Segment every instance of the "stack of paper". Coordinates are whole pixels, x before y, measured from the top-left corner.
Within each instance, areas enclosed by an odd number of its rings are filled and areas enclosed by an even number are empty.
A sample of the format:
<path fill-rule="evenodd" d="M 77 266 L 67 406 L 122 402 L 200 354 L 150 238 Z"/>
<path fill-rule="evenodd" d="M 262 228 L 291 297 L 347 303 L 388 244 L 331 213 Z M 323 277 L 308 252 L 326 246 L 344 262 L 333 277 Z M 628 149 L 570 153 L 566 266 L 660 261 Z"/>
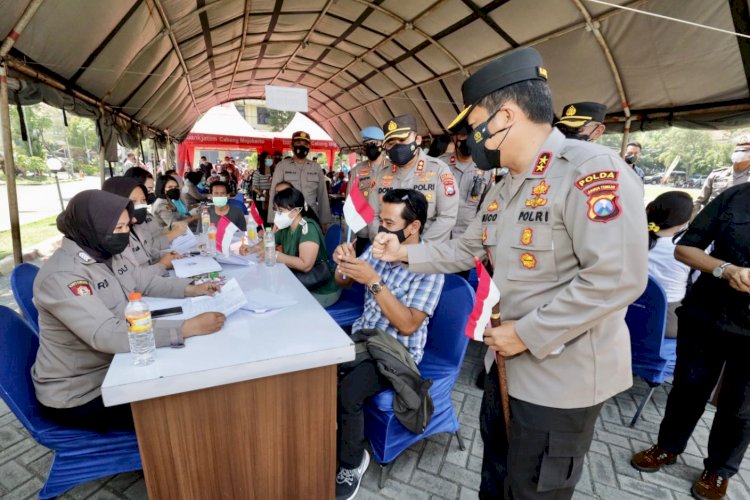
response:
<path fill-rule="evenodd" d="M 177 252 L 181 254 L 186 254 L 195 249 L 198 245 L 198 240 L 192 231 L 187 227 L 185 233 L 184 233 L 173 240 L 170 246 L 171 250 Z"/>
<path fill-rule="evenodd" d="M 180 278 L 184 278 L 221 271 L 222 269 L 220 264 L 213 258 L 206 256 L 195 256 L 181 259 L 176 259 L 172 262 L 176 276 Z"/>
<path fill-rule="evenodd" d="M 206 296 L 191 298 L 184 307 L 186 316 L 191 317 L 207 312 L 220 312 L 228 316 L 247 305 L 247 300 L 237 281 L 233 278 L 222 287 L 221 292 L 212 297 Z"/>

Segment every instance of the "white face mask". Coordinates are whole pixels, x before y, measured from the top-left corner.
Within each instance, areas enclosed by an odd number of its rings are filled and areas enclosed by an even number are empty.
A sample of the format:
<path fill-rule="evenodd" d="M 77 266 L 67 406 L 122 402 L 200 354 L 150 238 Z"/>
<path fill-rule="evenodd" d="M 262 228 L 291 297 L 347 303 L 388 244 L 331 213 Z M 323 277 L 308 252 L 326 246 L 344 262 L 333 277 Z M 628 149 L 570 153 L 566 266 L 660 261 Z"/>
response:
<path fill-rule="evenodd" d="M 226 206 L 228 202 L 228 197 L 226 196 L 213 196 L 212 199 L 213 203 L 215 206 L 220 208 Z"/>
<path fill-rule="evenodd" d="M 748 161 L 750 160 L 750 152 L 748 151 L 734 151 L 731 156 L 731 160 L 733 164 L 736 164 Z"/>
<path fill-rule="evenodd" d="M 290 227 L 296 215 L 292 215 L 292 211 L 286 212 L 276 211 L 275 214 L 274 223 L 278 229 L 284 229 Z"/>

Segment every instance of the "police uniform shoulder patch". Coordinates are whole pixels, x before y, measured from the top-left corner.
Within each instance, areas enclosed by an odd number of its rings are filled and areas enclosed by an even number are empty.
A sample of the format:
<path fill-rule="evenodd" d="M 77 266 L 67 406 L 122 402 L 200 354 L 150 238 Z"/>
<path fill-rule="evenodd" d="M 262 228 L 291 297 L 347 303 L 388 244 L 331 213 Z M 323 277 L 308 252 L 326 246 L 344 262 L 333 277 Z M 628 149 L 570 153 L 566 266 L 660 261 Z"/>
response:
<path fill-rule="evenodd" d="M 67 285 L 71 292 L 76 296 L 89 296 L 93 295 L 93 290 L 90 284 L 85 280 L 77 280 L 72 282 Z"/>
<path fill-rule="evenodd" d="M 588 197 L 587 202 L 588 207 L 587 216 L 591 221 L 606 223 L 617 218 L 621 215 L 621 208 L 618 201 L 619 197 L 615 190 L 606 191 L 595 193 Z"/>
<path fill-rule="evenodd" d="M 544 152 L 540 153 L 538 157 L 535 165 L 533 171 L 533 175 L 543 175 L 549 166 L 552 156 L 552 152 Z"/>
<path fill-rule="evenodd" d="M 446 196 L 453 196 L 456 192 L 455 188 L 453 175 L 449 173 L 446 173 L 439 176 L 444 188 L 444 192 Z"/>
<path fill-rule="evenodd" d="M 589 185 L 602 182 L 617 182 L 620 172 L 612 170 L 603 170 L 591 173 L 584 176 L 575 181 L 575 185 L 579 190 L 583 190 Z"/>

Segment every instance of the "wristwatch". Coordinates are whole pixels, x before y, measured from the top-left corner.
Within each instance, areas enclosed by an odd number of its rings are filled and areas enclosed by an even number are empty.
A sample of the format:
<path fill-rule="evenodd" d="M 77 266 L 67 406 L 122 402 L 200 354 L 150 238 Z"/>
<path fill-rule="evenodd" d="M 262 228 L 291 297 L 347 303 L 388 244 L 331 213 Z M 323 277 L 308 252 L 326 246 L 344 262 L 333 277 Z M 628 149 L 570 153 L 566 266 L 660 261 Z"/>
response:
<path fill-rule="evenodd" d="M 374 295 L 376 295 L 382 291 L 382 289 L 386 287 L 386 285 L 381 279 L 381 281 L 368 285 L 368 290 Z"/>
<path fill-rule="evenodd" d="M 718 266 L 713 269 L 712 273 L 714 277 L 721 279 L 726 268 L 732 265 L 731 263 L 727 262 L 724 263 L 719 266 Z"/>

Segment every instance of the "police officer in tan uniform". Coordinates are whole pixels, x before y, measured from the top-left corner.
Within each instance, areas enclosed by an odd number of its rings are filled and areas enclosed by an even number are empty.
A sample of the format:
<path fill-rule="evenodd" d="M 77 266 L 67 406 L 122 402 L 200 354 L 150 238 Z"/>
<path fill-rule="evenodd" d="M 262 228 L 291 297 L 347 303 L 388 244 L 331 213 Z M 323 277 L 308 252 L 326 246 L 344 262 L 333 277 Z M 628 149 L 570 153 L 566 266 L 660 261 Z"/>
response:
<path fill-rule="evenodd" d="M 712 171 L 707 178 L 699 195 L 696 199 L 694 205 L 694 215 L 696 214 L 721 193 L 732 186 L 747 182 L 750 177 L 750 136 L 743 135 L 735 139 L 735 148 L 732 154 L 732 166 L 718 169 Z"/>
<path fill-rule="evenodd" d="M 289 183 L 303 193 L 306 202 L 319 218 L 321 225 L 325 227 L 331 223 L 331 215 L 327 189 L 324 175 L 319 165 L 312 161 L 306 159 L 310 149 L 310 137 L 308 133 L 303 131 L 293 133 L 292 140 L 292 146 L 294 155 L 293 159 L 285 159 L 276 165 L 272 180 L 271 193 L 275 193 L 275 187 L 277 183 L 284 181 Z M 274 210 L 268 210 L 268 221 L 273 223 Z"/>
<path fill-rule="evenodd" d="M 603 104 L 594 102 L 577 102 L 563 106 L 562 117 L 555 125 L 567 138 L 581 140 L 589 142 L 595 142 L 604 134 L 606 127 L 603 122 L 606 116 L 607 107 Z"/>
<path fill-rule="evenodd" d="M 383 146 L 384 134 L 380 127 L 371 126 L 365 128 L 360 132 L 362 140 L 362 148 L 367 159 L 356 164 L 352 169 L 349 175 L 349 180 L 347 190 L 347 197 L 351 191 L 355 187 L 359 189 L 365 199 L 369 199 L 372 181 L 377 178 L 381 170 L 390 168 L 390 164 L 385 155 Z M 369 230 L 366 226 L 356 234 L 357 239 L 355 249 L 357 255 L 360 255 L 369 241 Z"/>
<path fill-rule="evenodd" d="M 484 453 L 480 498 L 545 499 L 572 498 L 603 402 L 632 385 L 629 332 L 624 321 L 626 307 L 644 291 L 647 280 L 647 234 L 641 182 L 628 166 L 609 148 L 565 137 L 551 126 L 553 109 L 542 60 L 536 49 L 517 49 L 486 65 L 463 83 L 464 110 L 450 129 L 466 121 L 473 131 L 469 136 L 472 158 L 482 170 L 501 164 L 511 172 L 487 193 L 479 214 L 459 240 L 419 245 L 400 245 L 392 235 L 380 234 L 374 239 L 373 256 L 386 260 L 406 262 L 414 272 L 456 272 L 473 267 L 475 257 L 489 252 L 495 269 L 493 279 L 501 293 L 502 326 L 485 329 L 485 342 L 490 348 L 484 365 L 491 370 L 486 379 L 480 422 Z M 507 441 L 501 413 L 494 351 L 506 357 L 512 421 Z M 503 492 L 504 480 L 510 492 Z"/>
<path fill-rule="evenodd" d="M 409 114 L 390 118 L 383 126 L 385 152 L 392 164 L 390 169 L 382 169 L 372 183 L 369 202 L 376 213 L 380 213 L 382 196 L 388 190 L 397 188 L 417 190 L 425 196 L 428 202 L 428 213 L 424 231 L 422 237 L 423 241 L 444 241 L 449 239 L 457 218 L 459 203 L 458 190 L 449 167 L 440 160 L 429 156 L 420 148 L 421 136 L 417 135 L 417 119 Z M 379 223 L 376 217 L 369 229 L 371 239 L 377 234 Z"/>
<path fill-rule="evenodd" d="M 161 277 L 144 271 L 123 255 L 130 241 L 129 230 L 133 209 L 130 201 L 126 198 L 98 190 L 88 190 L 75 195 L 58 219 L 58 229 L 64 234 L 62 245 L 41 268 L 34 282 L 34 301 L 39 311 L 40 343 L 32 373 L 37 398 L 44 407 L 46 416 L 66 425 L 101 428 L 133 428 L 128 405 L 104 408 L 101 398 L 101 386 L 114 354 L 129 351 L 128 326 L 123 314 L 131 292 L 164 297 L 180 297 L 212 294 L 218 290 L 216 284 L 190 285 L 189 280 Z M 218 331 L 223 324 L 224 316 L 219 313 L 206 313 L 187 320 L 154 320 L 154 332 L 157 346 L 184 346 L 184 338 Z"/>
<path fill-rule="evenodd" d="M 482 197 L 489 189 L 493 182 L 492 172 L 478 169 L 472 159 L 468 144 L 467 134 L 468 130 L 465 127 L 451 135 L 455 147 L 453 152 L 447 153 L 438 158 L 449 166 L 458 189 L 459 205 L 457 220 L 450 237 L 455 239 L 460 237 L 465 231 L 471 221 L 475 218 Z"/>

